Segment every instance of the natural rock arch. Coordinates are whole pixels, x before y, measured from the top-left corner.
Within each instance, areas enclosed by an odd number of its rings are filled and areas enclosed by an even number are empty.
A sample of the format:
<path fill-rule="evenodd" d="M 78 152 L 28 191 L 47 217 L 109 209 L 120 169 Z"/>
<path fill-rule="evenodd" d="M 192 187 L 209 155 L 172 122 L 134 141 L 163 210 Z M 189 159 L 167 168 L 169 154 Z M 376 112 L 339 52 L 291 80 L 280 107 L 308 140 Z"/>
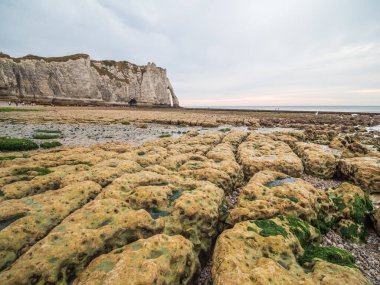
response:
<path fill-rule="evenodd" d="M 174 95 L 172 90 L 170 86 L 167 87 L 167 92 L 169 97 L 170 107 L 174 107 Z"/>

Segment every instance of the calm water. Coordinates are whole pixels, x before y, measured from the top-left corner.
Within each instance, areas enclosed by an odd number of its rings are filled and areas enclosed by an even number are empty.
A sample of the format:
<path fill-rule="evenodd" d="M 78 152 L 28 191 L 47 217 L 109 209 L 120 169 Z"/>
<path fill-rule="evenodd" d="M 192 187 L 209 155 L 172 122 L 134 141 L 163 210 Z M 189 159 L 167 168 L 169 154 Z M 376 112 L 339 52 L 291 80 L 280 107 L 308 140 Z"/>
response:
<path fill-rule="evenodd" d="M 341 112 L 355 112 L 376 113 L 380 113 L 380 106 L 193 106 L 191 107 L 198 108 L 224 109 L 233 109 L 240 110 L 238 109 L 259 110 L 270 110 L 291 111 L 318 111 Z"/>

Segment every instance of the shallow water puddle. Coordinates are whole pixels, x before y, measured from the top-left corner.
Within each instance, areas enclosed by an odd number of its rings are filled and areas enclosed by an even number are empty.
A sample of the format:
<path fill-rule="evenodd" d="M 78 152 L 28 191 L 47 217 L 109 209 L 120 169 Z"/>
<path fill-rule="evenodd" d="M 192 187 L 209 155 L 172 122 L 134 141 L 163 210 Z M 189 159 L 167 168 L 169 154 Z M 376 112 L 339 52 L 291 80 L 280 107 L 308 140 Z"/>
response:
<path fill-rule="evenodd" d="M 156 219 L 160 217 L 165 217 L 169 215 L 170 213 L 166 211 L 162 211 L 156 208 L 149 208 L 145 210 L 150 214 L 153 219 Z"/>
<path fill-rule="evenodd" d="M 269 182 L 265 183 L 264 186 L 271 188 L 273 187 L 280 186 L 287 183 L 295 182 L 296 180 L 296 178 L 290 177 L 289 178 L 279 179 Z"/>
<path fill-rule="evenodd" d="M 259 133 L 267 133 L 280 132 L 298 132 L 302 133 L 304 131 L 299 129 L 294 128 L 278 127 L 264 127 L 262 128 L 257 128 L 256 132 L 257 131 Z"/>
<path fill-rule="evenodd" d="M 174 190 L 173 189 L 172 194 L 169 199 L 169 204 L 172 205 L 174 201 L 178 199 L 182 194 L 182 191 L 180 190 Z"/>

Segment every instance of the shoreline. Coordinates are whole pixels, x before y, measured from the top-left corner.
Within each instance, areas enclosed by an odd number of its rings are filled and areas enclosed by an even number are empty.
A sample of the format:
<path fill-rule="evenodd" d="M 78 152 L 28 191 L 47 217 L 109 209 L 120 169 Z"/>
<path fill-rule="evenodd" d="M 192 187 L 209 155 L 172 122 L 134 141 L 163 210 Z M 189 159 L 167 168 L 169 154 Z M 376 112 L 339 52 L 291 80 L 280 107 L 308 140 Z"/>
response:
<path fill-rule="evenodd" d="M 15 106 L 13 101 L 13 105 L 9 106 L 7 102 L 8 101 L 0 100 L 0 108 L 6 107 L 17 108 L 36 108 L 41 107 L 76 108 L 96 109 L 105 110 L 149 110 L 172 111 L 177 111 L 181 110 L 196 111 L 219 112 L 228 112 L 251 113 L 267 113 L 265 112 L 274 113 L 283 113 L 287 114 L 291 113 L 300 114 L 314 114 L 318 111 L 318 114 L 342 114 L 349 115 L 353 114 L 364 115 L 380 115 L 380 111 L 371 112 L 353 111 L 336 111 L 302 110 L 273 110 L 241 108 L 237 109 L 233 108 L 207 107 L 169 107 L 161 105 L 148 106 L 148 105 L 135 106 L 121 105 L 90 105 L 82 105 L 79 103 L 76 105 L 70 105 L 60 104 L 53 106 L 49 104 L 37 104 L 33 106 L 28 105 L 26 106 Z M 368 107 L 366 106 L 356 106 L 359 107 Z M 355 106 L 346 106 L 349 107 L 357 107 Z M 286 105 L 281 107 L 287 107 Z"/>
<path fill-rule="evenodd" d="M 262 110 L 254 109 L 256 110 L 251 109 L 247 109 L 219 108 L 207 108 L 183 107 L 179 107 L 181 108 L 189 110 L 201 110 L 210 111 L 214 110 L 219 111 L 231 111 L 252 112 L 263 112 L 284 113 L 296 113 L 301 114 L 303 113 L 314 114 L 318 112 L 318 114 L 351 114 L 370 115 L 380 115 L 380 111 L 378 112 L 358 112 L 340 111 L 310 111 L 304 110 L 306 111 L 296 110 Z"/>

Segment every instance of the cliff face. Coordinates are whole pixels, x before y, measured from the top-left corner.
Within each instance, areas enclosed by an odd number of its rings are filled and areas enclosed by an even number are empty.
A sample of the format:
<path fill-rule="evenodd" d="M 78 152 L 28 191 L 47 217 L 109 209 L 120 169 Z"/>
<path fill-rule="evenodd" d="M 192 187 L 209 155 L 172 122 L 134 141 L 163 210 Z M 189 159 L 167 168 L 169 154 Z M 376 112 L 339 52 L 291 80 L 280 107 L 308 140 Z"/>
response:
<path fill-rule="evenodd" d="M 84 105 L 88 104 L 95 105 L 121 105 L 134 104 L 146 106 L 155 106 L 178 107 L 179 103 L 169 80 L 166 75 L 166 70 L 149 63 L 143 66 L 139 66 L 125 61 L 101 61 L 91 60 L 88 55 L 80 54 L 62 57 L 46 58 L 31 56 L 26 56 L 22 58 L 13 58 L 0 52 L 0 100 L 15 100 L 27 102 L 63 104 L 72 105 Z"/>

